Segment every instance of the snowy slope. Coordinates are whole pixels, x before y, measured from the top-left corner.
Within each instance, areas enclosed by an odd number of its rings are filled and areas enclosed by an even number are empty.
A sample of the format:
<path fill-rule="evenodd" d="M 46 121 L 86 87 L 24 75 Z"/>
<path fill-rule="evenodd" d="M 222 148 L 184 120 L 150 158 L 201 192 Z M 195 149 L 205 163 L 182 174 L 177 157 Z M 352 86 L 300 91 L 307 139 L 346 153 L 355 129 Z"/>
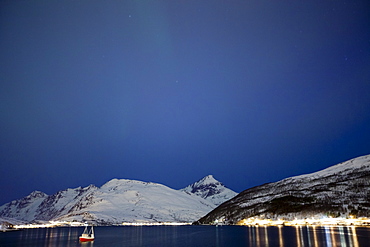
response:
<path fill-rule="evenodd" d="M 215 206 L 205 200 L 193 195 L 189 195 L 160 184 L 143 182 L 139 181 L 122 179 L 113 179 L 105 184 L 98 190 L 90 194 L 90 203 L 74 210 L 71 210 L 69 213 L 58 218 L 60 220 L 68 220 L 75 219 L 79 221 L 86 220 L 94 220 L 102 223 L 106 222 L 110 223 L 133 222 L 190 222 L 212 210 Z"/>
<path fill-rule="evenodd" d="M 24 198 L 5 204 L 0 207 L 0 217 L 7 217 L 25 221 L 70 220 L 85 221 L 90 220 L 102 224 L 106 224 L 128 222 L 161 222 L 165 221 L 178 222 L 191 222 L 203 216 L 216 207 L 213 201 L 220 202 L 229 198 L 228 195 L 235 195 L 227 189 L 219 182 L 214 180 L 212 176 L 207 176 L 203 182 L 198 181 L 198 188 L 206 184 L 209 188 L 203 187 L 204 197 L 198 193 L 186 192 L 179 190 L 175 190 L 161 184 L 123 179 L 113 179 L 99 188 L 93 185 L 84 188 L 80 187 L 72 189 L 63 190 L 51 195 L 36 191 Z"/>
<path fill-rule="evenodd" d="M 220 182 L 215 179 L 212 175 L 208 175 L 200 180 L 188 186 L 181 190 L 188 193 L 192 193 L 205 199 L 210 201 L 217 206 L 230 199 L 236 196 L 238 194 L 237 193 L 229 189 Z"/>
<path fill-rule="evenodd" d="M 229 224 L 234 224 L 240 220 L 247 218 L 256 216 L 271 219 L 284 218 L 290 219 L 326 216 L 341 216 L 346 217 L 350 215 L 361 216 L 370 216 L 370 155 L 353 159 L 314 173 L 287 178 L 277 182 L 266 184 L 245 190 L 235 197 L 221 205 L 199 220 L 199 223 L 208 223 L 221 218 L 227 219 Z"/>
<path fill-rule="evenodd" d="M 53 219 L 61 215 L 66 214 L 75 208 L 76 206 L 81 204 L 81 201 L 87 201 L 89 195 L 99 189 L 95 186 L 91 185 L 84 188 L 80 187 L 73 189 L 68 189 L 60 191 L 53 195 L 47 197 L 42 203 L 38 209 L 38 215 L 37 220 L 48 220 Z"/>
<path fill-rule="evenodd" d="M 44 200 L 49 196 L 44 193 L 39 191 L 33 191 L 31 194 L 19 200 L 16 200 L 6 204 L 0 207 L 0 216 L 18 219 L 26 221 L 30 221 L 34 219 L 38 216 L 38 212 L 37 211 L 40 206 Z"/>
<path fill-rule="evenodd" d="M 91 185 L 85 188 L 80 187 L 73 189 L 69 189 L 57 192 L 53 195 L 48 195 L 42 192 L 38 191 L 34 191 L 29 195 L 21 199 L 13 201 L 9 203 L 5 204 L 0 207 L 0 217 L 7 217 L 30 222 L 36 220 L 49 220 L 59 216 L 65 214 L 80 200 L 86 195 L 97 189 L 97 187 Z"/>
<path fill-rule="evenodd" d="M 370 157 L 370 155 L 366 155 L 364 156 L 358 157 L 345 162 L 340 163 L 336 165 L 331 166 L 327 168 L 313 173 L 296 176 L 282 180 L 284 181 L 293 180 L 291 181 L 300 180 L 311 180 L 318 179 L 324 177 L 331 176 L 337 174 L 345 175 L 346 174 L 351 173 L 357 169 L 361 169 L 365 167 L 369 167 Z"/>

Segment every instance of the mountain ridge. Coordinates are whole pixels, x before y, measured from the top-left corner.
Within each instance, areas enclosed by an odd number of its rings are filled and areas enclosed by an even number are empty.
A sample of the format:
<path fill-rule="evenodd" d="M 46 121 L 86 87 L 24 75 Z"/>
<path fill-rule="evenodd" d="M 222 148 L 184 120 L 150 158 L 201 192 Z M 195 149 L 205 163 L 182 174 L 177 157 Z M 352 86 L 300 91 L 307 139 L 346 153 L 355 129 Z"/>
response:
<path fill-rule="evenodd" d="M 137 180 L 121 179 L 113 178 L 100 187 L 93 185 L 85 187 L 70 188 L 59 191 L 52 195 L 48 195 L 40 191 L 34 191 L 25 197 L 5 204 L 0 207 L 0 217 L 5 218 L 12 218 L 29 222 L 36 221 L 47 221 L 51 220 L 72 221 L 93 221 L 99 224 L 118 224 L 124 222 L 191 222 L 202 216 L 217 206 L 211 201 L 194 194 L 180 190 L 176 190 L 162 184 L 150 182 L 145 182 Z M 218 187 L 221 183 L 214 179 L 213 183 L 216 183 Z"/>
<path fill-rule="evenodd" d="M 194 223 L 197 224 L 208 224 L 222 219 L 227 224 L 235 224 L 241 220 L 253 217 L 268 219 L 275 219 L 284 218 L 288 219 L 318 217 L 331 217 L 370 216 L 370 155 L 365 155 L 338 164 L 316 172 L 287 178 L 275 182 L 253 187 L 243 191 L 233 198 L 225 202 Z"/>

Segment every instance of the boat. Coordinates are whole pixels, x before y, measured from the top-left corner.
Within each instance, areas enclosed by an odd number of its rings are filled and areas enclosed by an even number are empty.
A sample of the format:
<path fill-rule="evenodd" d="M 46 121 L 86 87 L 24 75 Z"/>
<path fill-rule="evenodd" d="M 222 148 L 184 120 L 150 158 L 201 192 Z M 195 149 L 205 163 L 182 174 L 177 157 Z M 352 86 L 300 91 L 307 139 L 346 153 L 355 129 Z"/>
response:
<path fill-rule="evenodd" d="M 94 232 L 93 227 L 92 225 L 89 231 L 88 226 L 86 226 L 83 233 L 82 234 L 79 238 L 79 239 L 81 242 L 94 241 Z"/>

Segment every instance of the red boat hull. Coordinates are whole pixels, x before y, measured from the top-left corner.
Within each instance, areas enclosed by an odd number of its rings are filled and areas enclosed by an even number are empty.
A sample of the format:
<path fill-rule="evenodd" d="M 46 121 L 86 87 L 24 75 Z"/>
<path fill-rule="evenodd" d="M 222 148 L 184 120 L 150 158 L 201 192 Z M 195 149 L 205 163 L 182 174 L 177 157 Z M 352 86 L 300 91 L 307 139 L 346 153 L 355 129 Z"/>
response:
<path fill-rule="evenodd" d="M 84 238 L 80 237 L 79 240 L 82 242 L 94 241 L 94 238 Z"/>

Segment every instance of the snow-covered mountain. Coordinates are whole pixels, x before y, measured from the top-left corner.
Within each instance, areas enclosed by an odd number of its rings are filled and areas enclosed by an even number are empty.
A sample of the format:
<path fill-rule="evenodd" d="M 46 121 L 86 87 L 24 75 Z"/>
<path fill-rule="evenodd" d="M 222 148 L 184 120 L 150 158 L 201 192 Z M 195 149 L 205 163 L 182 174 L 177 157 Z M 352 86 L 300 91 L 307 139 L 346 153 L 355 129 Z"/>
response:
<path fill-rule="evenodd" d="M 200 180 L 182 189 L 182 191 L 189 193 L 191 193 L 199 196 L 210 201 L 217 206 L 230 199 L 236 196 L 238 194 L 237 193 L 229 189 L 220 182 L 215 179 L 212 175 L 208 175 Z"/>
<path fill-rule="evenodd" d="M 34 191 L 29 195 L 19 200 L 15 200 L 0 207 L 0 217 L 6 217 L 30 222 L 36 220 L 40 220 L 40 221 L 53 219 L 61 215 L 67 214 L 68 212 L 72 211 L 76 204 L 89 199 L 88 195 L 99 189 L 91 184 L 90 186 L 83 188 L 79 187 L 74 189 L 68 189 L 60 191 L 52 195 L 48 195 L 39 191 Z"/>
<path fill-rule="evenodd" d="M 212 200 L 208 200 L 201 197 L 194 193 L 172 189 L 162 184 L 123 179 L 113 179 L 99 188 L 93 185 L 84 188 L 80 187 L 73 189 L 67 189 L 56 193 L 52 195 L 47 195 L 43 192 L 35 191 L 29 195 L 21 199 L 10 202 L 0 207 L 0 217 L 12 218 L 29 222 L 34 221 L 62 220 L 71 221 L 75 220 L 80 221 L 94 221 L 99 224 L 107 224 L 127 222 L 191 222 L 201 217 L 216 207 Z M 211 185 L 209 194 L 217 198 L 217 193 Z M 213 179 L 212 183 L 219 184 L 220 188 L 221 183 Z M 223 190 L 218 191 L 222 194 Z M 208 189 L 204 189 L 205 193 Z"/>
<path fill-rule="evenodd" d="M 335 165 L 323 170 L 313 173 L 287 178 L 277 182 L 265 184 L 248 189 L 240 193 L 232 199 L 224 203 L 196 222 L 200 224 L 207 224 L 222 219 L 226 220 L 226 224 L 234 224 L 243 219 L 253 217 L 273 219 L 284 218 L 288 220 L 299 218 L 303 219 L 313 217 L 331 216 L 336 217 L 340 216 L 345 217 L 351 216 L 366 217 L 370 217 L 370 155 L 366 155 Z"/>

